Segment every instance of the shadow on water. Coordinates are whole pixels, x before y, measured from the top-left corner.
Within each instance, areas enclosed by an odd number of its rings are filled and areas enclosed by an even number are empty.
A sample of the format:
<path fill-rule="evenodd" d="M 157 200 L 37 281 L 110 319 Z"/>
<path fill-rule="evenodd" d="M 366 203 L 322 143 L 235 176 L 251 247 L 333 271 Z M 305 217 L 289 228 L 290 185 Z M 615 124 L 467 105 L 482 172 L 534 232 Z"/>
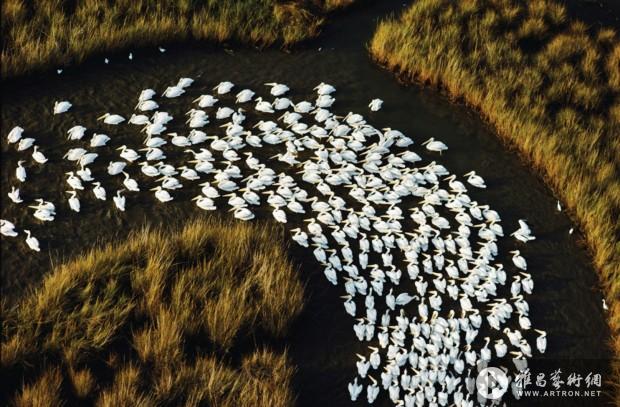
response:
<path fill-rule="evenodd" d="M 290 54 L 275 50 L 256 51 L 245 49 L 226 52 L 194 44 L 172 47 L 163 55 L 148 49 L 134 51 L 134 61 L 128 62 L 125 55 L 112 55 L 110 66 L 94 60 L 77 68 L 68 69 L 61 75 L 6 84 L 2 97 L 2 135 L 18 124 L 37 140 L 48 157 L 58 159 L 71 145 L 64 136 L 67 129 L 77 123 L 111 136 L 117 146 L 123 143 L 136 145 L 136 139 L 119 128 L 102 127 L 95 119 L 104 112 L 118 113 L 126 117 L 132 113 L 139 91 L 149 86 L 160 91 L 183 75 L 197 79 L 185 101 L 207 92 L 221 80 L 232 80 L 240 89 L 248 87 L 265 96 L 264 82 L 277 81 L 291 86 L 293 100 L 311 97 L 313 87 L 323 80 L 337 87 L 335 110 L 342 115 L 350 111 L 363 113 L 374 127 L 395 127 L 413 138 L 419 151 L 419 144 L 431 136 L 444 141 L 450 148 L 445 154 L 431 157 L 459 176 L 473 169 L 486 179 L 488 189 L 471 191 L 472 199 L 489 204 L 501 214 L 505 232 L 516 230 L 518 218 L 526 218 L 538 240 L 520 248 L 526 257 L 536 285 L 534 294 L 528 298 L 533 325 L 548 331 L 549 348 L 545 356 L 550 359 L 605 359 L 610 356 L 606 345 L 609 334 L 604 318 L 597 278 L 579 232 L 569 236 L 568 230 L 574 226 L 566 214 L 556 211 L 556 199 L 542 181 L 522 163 L 514 152 L 507 151 L 476 115 L 427 89 L 400 86 L 389 73 L 375 66 L 368 58 L 365 47 L 377 19 L 389 13 L 399 13 L 403 2 L 382 1 L 375 4 L 366 3 L 340 16 L 326 28 L 323 37 Z M 28 166 L 29 181 L 21 188 L 26 202 L 40 196 L 57 203 L 58 215 L 53 224 L 34 224 L 32 213 L 8 204 L 6 193 L 14 183 L 14 170 L 19 156 L 2 143 L 2 218 L 11 220 L 18 226 L 27 224 L 42 243 L 42 254 L 33 257 L 21 239 L 2 239 L 2 295 L 10 299 L 37 283 L 50 268 L 50 261 L 58 262 L 97 242 L 124 238 L 128 230 L 144 223 L 163 224 L 189 216 L 199 210 L 189 200 L 199 188 L 185 188 L 167 205 L 158 204 L 150 193 L 127 195 L 127 211 L 123 215 L 113 207 L 110 197 L 122 184 L 122 178 L 104 181 L 109 201 L 96 201 L 85 193 L 82 199 L 83 211 L 76 217 L 67 209 L 63 169 L 58 165 Z M 347 405 L 346 385 L 355 372 L 355 351 L 365 349 L 354 337 L 351 320 L 345 313 L 340 298 L 344 290 L 326 283 L 322 272 L 309 252 L 296 248 L 291 250 L 308 285 L 307 308 L 292 330 L 288 346 L 299 371 L 296 382 L 300 406 Z M 54 100 L 71 100 L 75 107 L 67 114 L 52 118 L 50 111 Z M 161 102 L 162 108 L 180 118 L 189 107 L 172 98 Z M 112 154 L 99 152 L 98 165 L 93 165 L 93 172 L 103 174 Z M 370 114 L 366 104 L 377 96 L 385 101 L 382 111 Z M 145 181 L 134 166 L 132 176 Z M 233 98 L 221 98 L 231 106 Z"/>

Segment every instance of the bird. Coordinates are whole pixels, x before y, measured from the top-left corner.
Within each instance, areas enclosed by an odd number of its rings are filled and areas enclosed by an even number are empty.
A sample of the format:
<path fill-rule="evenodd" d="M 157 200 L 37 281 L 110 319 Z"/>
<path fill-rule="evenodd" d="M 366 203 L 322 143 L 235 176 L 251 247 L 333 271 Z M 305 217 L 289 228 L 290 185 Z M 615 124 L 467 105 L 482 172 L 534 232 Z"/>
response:
<path fill-rule="evenodd" d="M 376 98 L 371 101 L 368 106 L 369 107 L 371 111 L 375 112 L 381 109 L 383 102 L 383 100 Z"/>
<path fill-rule="evenodd" d="M 77 197 L 77 192 L 75 191 L 65 191 L 71 195 L 71 196 L 68 200 L 71 210 L 72 210 L 76 212 L 80 212 L 80 202 L 78 198 Z"/>
<path fill-rule="evenodd" d="M 32 236 L 30 230 L 25 229 L 24 232 L 27 235 L 26 242 L 29 248 L 34 251 L 39 252 L 40 252 L 40 245 L 38 240 L 36 237 Z"/>
<path fill-rule="evenodd" d="M 117 114 L 115 114 L 105 113 L 105 114 L 97 118 L 97 120 L 103 120 L 104 123 L 112 125 L 117 125 L 125 121 L 125 118 Z"/>
<path fill-rule="evenodd" d="M 228 81 L 222 81 L 212 89 L 216 90 L 218 94 L 222 95 L 230 92 L 234 86 L 234 84 Z"/>
<path fill-rule="evenodd" d="M 125 212 L 125 205 L 126 201 L 125 197 L 121 194 L 124 190 L 122 189 L 117 191 L 116 195 L 113 197 L 113 201 L 118 210 Z"/>
<path fill-rule="evenodd" d="M 20 192 L 19 188 L 15 188 L 14 185 L 11 189 L 11 191 L 7 193 L 8 197 L 10 198 L 13 203 L 19 203 L 23 202 L 23 200 L 20 196 Z"/>
<path fill-rule="evenodd" d="M 447 150 L 448 148 L 444 143 L 440 141 L 436 141 L 433 137 L 430 138 L 421 144 L 425 145 L 427 150 L 434 152 L 437 152 L 442 153 L 442 152 Z"/>
<path fill-rule="evenodd" d="M 18 126 L 14 126 L 11 131 L 8 133 L 7 138 L 8 143 L 12 143 L 10 144 L 16 143 L 20 140 L 24 131 L 23 127 Z"/>
<path fill-rule="evenodd" d="M 67 112 L 72 106 L 72 104 L 68 101 L 56 101 L 54 104 L 53 113 L 54 115 L 59 114 L 61 114 Z"/>
<path fill-rule="evenodd" d="M 38 150 L 38 146 L 34 146 L 33 153 L 32 151 L 32 156 L 33 160 L 40 164 L 43 164 L 47 162 L 48 160 L 43 153 Z"/>
<path fill-rule="evenodd" d="M 25 167 L 22 165 L 26 162 L 22 160 L 18 160 L 17 167 L 15 171 L 16 178 L 22 183 L 26 181 L 27 177 L 27 173 Z"/>
<path fill-rule="evenodd" d="M 1 218 L 0 223 L 0 232 L 3 236 L 14 237 L 18 235 L 18 234 L 15 230 L 15 225 L 11 222 L 7 220 Z"/>

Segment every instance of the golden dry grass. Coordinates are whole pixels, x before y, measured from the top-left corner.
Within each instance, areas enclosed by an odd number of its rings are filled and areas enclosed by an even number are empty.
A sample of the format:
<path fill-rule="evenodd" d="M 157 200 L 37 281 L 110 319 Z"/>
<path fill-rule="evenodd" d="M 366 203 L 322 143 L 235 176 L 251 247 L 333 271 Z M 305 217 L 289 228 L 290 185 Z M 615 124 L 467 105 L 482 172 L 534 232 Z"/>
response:
<path fill-rule="evenodd" d="M 77 404 L 149 406 L 153 405 L 288 406 L 294 401 L 291 384 L 294 371 L 286 354 L 260 345 L 250 346 L 245 339 L 258 343 L 282 337 L 303 306 L 303 287 L 285 249 L 281 230 L 269 225 L 219 221 L 210 218 L 197 220 L 170 231 L 146 229 L 133 234 L 125 241 L 100 247 L 55 268 L 34 291 L 25 295 L 14 308 L 2 311 L 3 324 L 0 367 L 3 373 L 0 396 L 18 406 Z M 239 362 L 234 361 L 233 355 L 242 355 Z"/>
<path fill-rule="evenodd" d="M 569 20 L 563 6 L 551 0 L 524 2 L 513 0 L 471 0 L 455 2 L 447 0 L 418 0 L 399 17 L 388 18 L 379 24 L 369 47 L 374 59 L 406 80 L 414 80 L 443 88 L 452 96 L 476 108 L 497 130 L 499 135 L 509 144 L 516 147 L 543 175 L 583 230 L 610 307 L 609 320 L 615 354 L 620 356 L 620 211 L 620 46 L 617 34 L 611 29 L 590 30 L 584 23 Z M 620 378 L 620 366 L 615 366 L 616 378 Z M 620 405 L 620 391 L 616 398 Z"/>
<path fill-rule="evenodd" d="M 80 62 L 89 56 L 131 47 L 150 46 L 182 41 L 189 39 L 211 42 L 235 42 L 263 46 L 280 43 L 286 46 L 317 36 L 328 12 L 349 5 L 354 0 L 271 0 L 209 1 L 181 0 L 158 2 L 143 0 L 4 0 L 1 7 L 2 29 L 2 77 L 10 77 L 52 67 L 59 67 Z"/>

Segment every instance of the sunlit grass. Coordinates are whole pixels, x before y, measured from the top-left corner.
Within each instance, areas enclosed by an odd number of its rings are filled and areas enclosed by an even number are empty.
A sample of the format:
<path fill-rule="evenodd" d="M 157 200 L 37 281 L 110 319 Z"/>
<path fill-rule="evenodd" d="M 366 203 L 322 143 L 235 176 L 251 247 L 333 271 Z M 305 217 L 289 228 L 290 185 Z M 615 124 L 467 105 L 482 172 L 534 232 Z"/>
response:
<path fill-rule="evenodd" d="M 238 343 L 248 337 L 281 338 L 303 307 L 303 287 L 285 249 L 281 230 L 265 224 L 251 224 L 200 219 L 173 231 L 145 230 L 133 234 L 125 241 L 96 248 L 72 261 L 57 266 L 34 291 L 25 295 L 14 308 L 2 311 L 3 323 L 0 366 L 6 378 L 1 385 L 0 398 L 6 397 L 18 406 L 74 404 L 88 401 L 100 406 L 147 405 L 289 406 L 294 398 L 290 384 L 294 371 L 285 353 L 259 345 L 248 350 Z M 243 356 L 240 363 L 231 362 L 230 353 Z"/>
<path fill-rule="evenodd" d="M 589 30 L 583 22 L 570 22 L 563 6 L 552 1 L 521 2 L 514 0 L 472 0 L 455 2 L 447 0 L 418 0 L 399 17 L 388 18 L 379 24 L 369 47 L 373 58 L 406 80 L 413 80 L 443 88 L 452 96 L 474 107 L 497 128 L 499 135 L 509 144 L 517 147 L 530 162 L 541 172 L 584 231 L 610 307 L 609 321 L 614 349 L 620 354 L 620 221 L 620 67 L 620 44 L 616 33 L 611 29 Z M 620 377 L 620 367 L 616 366 L 616 377 Z"/>
<path fill-rule="evenodd" d="M 191 39 L 209 42 L 236 42 L 261 46 L 277 43 L 287 46 L 317 36 L 325 19 L 325 13 L 351 4 L 354 0 L 327 0 L 321 1 L 299 0 L 290 1 L 276 0 L 205 1 L 181 0 L 158 2 L 143 0 L 7 0 L 2 2 L 2 76 L 7 77 L 53 67 L 59 67 L 80 62 L 91 55 L 133 47 L 159 45 Z"/>

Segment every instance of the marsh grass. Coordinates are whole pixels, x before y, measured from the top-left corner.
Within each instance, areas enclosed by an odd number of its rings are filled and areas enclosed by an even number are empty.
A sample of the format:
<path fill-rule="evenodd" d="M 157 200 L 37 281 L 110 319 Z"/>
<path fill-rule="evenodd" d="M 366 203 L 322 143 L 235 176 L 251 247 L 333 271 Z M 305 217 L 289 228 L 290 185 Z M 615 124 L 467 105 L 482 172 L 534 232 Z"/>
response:
<path fill-rule="evenodd" d="M 234 42 L 263 46 L 279 43 L 286 46 L 317 36 L 324 22 L 326 13 L 350 5 L 354 0 L 270 0 L 210 1 L 180 0 L 158 2 L 143 0 L 4 0 L 1 7 L 2 29 L 2 77 L 6 78 L 52 67 L 60 67 L 80 62 L 92 55 L 134 47 L 159 45 L 191 39 L 215 43 Z"/>
<path fill-rule="evenodd" d="M 288 326 L 301 311 L 303 304 L 303 287 L 283 245 L 282 231 L 270 225 L 219 221 L 210 218 L 196 220 L 180 228 L 167 231 L 146 229 L 132 234 L 125 241 L 96 248 L 72 261 L 57 266 L 32 293 L 28 293 L 14 308 L 2 310 L 3 323 L 0 366 L 3 373 L 0 397 L 18 406 L 74 404 L 149 406 L 153 405 L 288 406 L 294 401 L 291 384 L 294 371 L 285 352 L 270 347 L 286 334 Z"/>
<path fill-rule="evenodd" d="M 564 7 L 552 1 L 521 2 L 514 0 L 471 0 L 455 2 L 447 0 L 418 0 L 399 17 L 392 17 L 380 22 L 369 47 L 374 59 L 407 81 L 417 81 L 446 89 L 449 95 L 474 107 L 497 129 L 499 135 L 509 144 L 516 147 L 543 175 L 583 230 L 610 307 L 608 320 L 612 333 L 612 346 L 620 357 L 620 208 L 620 46 L 616 32 L 610 29 L 591 30 L 581 22 L 568 20 Z M 615 365 L 616 378 L 620 378 L 620 366 Z M 620 405 L 620 391 L 616 398 Z"/>

